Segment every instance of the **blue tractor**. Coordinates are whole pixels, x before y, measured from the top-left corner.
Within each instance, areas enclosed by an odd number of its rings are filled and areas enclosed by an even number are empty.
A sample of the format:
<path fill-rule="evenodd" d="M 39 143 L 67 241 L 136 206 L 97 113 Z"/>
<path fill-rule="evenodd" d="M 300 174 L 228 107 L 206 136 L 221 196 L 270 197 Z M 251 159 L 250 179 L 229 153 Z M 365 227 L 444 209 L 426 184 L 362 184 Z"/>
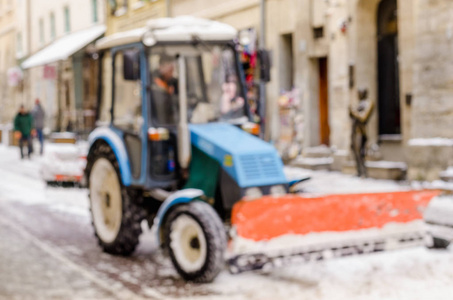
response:
<path fill-rule="evenodd" d="M 89 189 L 91 213 L 95 234 L 101 247 L 105 252 L 118 255 L 130 255 L 138 244 L 143 225 L 148 223 L 160 246 L 167 250 L 177 271 L 184 279 L 199 282 L 210 282 L 225 265 L 224 257 L 228 238 L 227 230 L 233 205 L 245 197 L 253 198 L 271 194 L 286 194 L 289 185 L 283 173 L 282 161 L 273 147 L 252 134 L 256 133 L 256 125 L 250 122 L 251 116 L 245 90 L 245 84 L 235 40 L 237 33 L 235 29 L 222 23 L 189 17 L 152 20 L 143 28 L 108 36 L 98 41 L 97 47 L 100 58 L 100 74 L 98 126 L 89 137 L 90 146 L 85 174 Z"/>

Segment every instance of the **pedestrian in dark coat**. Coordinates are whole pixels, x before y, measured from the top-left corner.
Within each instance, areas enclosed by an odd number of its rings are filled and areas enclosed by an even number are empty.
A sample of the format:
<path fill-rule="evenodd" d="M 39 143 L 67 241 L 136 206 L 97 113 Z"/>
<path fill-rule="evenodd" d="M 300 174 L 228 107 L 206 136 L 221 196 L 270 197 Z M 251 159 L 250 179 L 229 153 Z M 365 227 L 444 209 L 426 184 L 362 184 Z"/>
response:
<path fill-rule="evenodd" d="M 34 108 L 33 108 L 31 113 L 33 117 L 34 125 L 34 127 L 36 131 L 37 137 L 40 143 L 40 153 L 42 156 L 43 152 L 44 137 L 43 133 L 45 114 L 39 99 L 36 99 Z"/>
<path fill-rule="evenodd" d="M 19 111 L 14 120 L 14 125 L 15 135 L 18 140 L 19 138 L 19 145 L 21 157 L 23 160 L 24 156 L 23 150 L 24 142 L 26 142 L 28 147 L 28 157 L 29 159 L 32 152 L 32 144 L 33 124 L 33 118 L 31 114 L 25 110 L 24 106 L 21 104 Z"/>

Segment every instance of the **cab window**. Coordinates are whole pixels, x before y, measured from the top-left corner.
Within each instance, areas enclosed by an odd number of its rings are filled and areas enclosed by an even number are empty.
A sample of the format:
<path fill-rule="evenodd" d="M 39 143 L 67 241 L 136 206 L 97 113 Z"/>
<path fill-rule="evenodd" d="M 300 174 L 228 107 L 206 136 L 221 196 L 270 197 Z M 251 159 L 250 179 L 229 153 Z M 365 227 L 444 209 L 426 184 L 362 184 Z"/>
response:
<path fill-rule="evenodd" d="M 113 107 L 113 125 L 125 131 L 136 133 L 139 133 L 142 122 L 143 124 L 142 111 L 142 83 L 140 77 L 140 62 L 139 57 L 140 49 L 136 48 L 132 48 L 116 52 L 114 59 L 114 68 Z M 128 59 L 131 57 L 135 57 L 137 59 Z M 132 71 L 135 75 L 131 74 Z"/>

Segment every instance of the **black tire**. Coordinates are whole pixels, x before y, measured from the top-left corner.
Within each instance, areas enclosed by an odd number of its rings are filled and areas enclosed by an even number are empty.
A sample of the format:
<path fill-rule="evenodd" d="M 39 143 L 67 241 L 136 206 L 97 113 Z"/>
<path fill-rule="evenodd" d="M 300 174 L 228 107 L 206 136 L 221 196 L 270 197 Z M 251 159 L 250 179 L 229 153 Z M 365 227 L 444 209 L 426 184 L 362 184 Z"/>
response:
<path fill-rule="evenodd" d="M 119 166 L 115 155 L 110 147 L 104 143 L 99 143 L 90 152 L 87 159 L 86 175 L 90 201 L 90 212 L 92 219 L 92 225 L 99 244 L 104 251 L 111 254 L 127 256 L 131 254 L 135 249 L 139 242 L 139 237 L 142 231 L 140 224 L 146 215 L 145 209 L 137 204 L 138 194 L 134 191 L 123 186 L 119 170 Z M 102 221 L 95 220 L 94 205 L 95 197 L 93 197 L 93 191 L 91 185 L 91 181 L 92 171 L 97 161 L 106 159 L 110 163 L 114 170 L 119 184 L 119 188 L 121 208 L 121 218 L 118 230 L 112 241 L 104 239 L 95 224 Z"/>
<path fill-rule="evenodd" d="M 178 206 L 169 214 L 165 224 L 165 237 L 166 245 L 173 264 L 177 271 L 184 280 L 202 283 L 211 282 L 224 267 L 225 264 L 224 257 L 227 241 L 225 230 L 222 221 L 214 209 L 209 204 L 199 201 L 194 201 L 190 203 Z M 178 222 L 181 223 L 181 220 L 189 220 L 189 227 L 198 224 L 202 232 L 202 236 L 193 236 L 189 234 L 184 235 L 188 238 L 177 237 L 177 233 L 182 236 L 181 232 L 178 233 Z M 185 246 L 190 247 L 190 251 L 200 252 L 199 259 L 196 259 L 195 263 L 189 261 L 190 259 L 185 260 L 188 254 L 177 249 Z M 193 264 L 187 268 L 187 263 Z"/>
<path fill-rule="evenodd" d="M 433 242 L 431 246 L 428 248 L 433 249 L 445 249 L 449 247 L 450 241 L 441 238 L 433 237 Z"/>

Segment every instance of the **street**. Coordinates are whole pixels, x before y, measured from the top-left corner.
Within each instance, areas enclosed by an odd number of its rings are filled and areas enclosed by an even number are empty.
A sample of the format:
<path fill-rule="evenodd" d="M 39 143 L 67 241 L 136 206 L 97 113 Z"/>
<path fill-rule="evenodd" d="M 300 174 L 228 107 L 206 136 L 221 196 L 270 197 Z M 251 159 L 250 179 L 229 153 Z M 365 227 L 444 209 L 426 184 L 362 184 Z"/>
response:
<path fill-rule="evenodd" d="M 292 266 L 265 273 L 248 273 L 232 276 L 225 269 L 212 284 L 202 285 L 187 283 L 180 279 L 168 259 L 160 251 L 156 252 L 149 232 L 145 233 L 138 248 L 131 257 L 116 257 L 103 253 L 97 245 L 90 222 L 87 193 L 85 189 L 67 189 L 46 187 L 39 174 L 39 157 L 33 157 L 31 161 L 19 161 L 17 148 L 0 148 L 0 299 L 448 299 L 453 291 L 453 251 L 430 251 L 421 247 L 413 249 L 355 257 L 345 258 L 312 264 Z M 321 180 L 314 177 L 312 185 L 308 184 L 307 189 L 316 189 Z M 370 182 L 370 186 L 385 186 L 387 182 Z"/>

